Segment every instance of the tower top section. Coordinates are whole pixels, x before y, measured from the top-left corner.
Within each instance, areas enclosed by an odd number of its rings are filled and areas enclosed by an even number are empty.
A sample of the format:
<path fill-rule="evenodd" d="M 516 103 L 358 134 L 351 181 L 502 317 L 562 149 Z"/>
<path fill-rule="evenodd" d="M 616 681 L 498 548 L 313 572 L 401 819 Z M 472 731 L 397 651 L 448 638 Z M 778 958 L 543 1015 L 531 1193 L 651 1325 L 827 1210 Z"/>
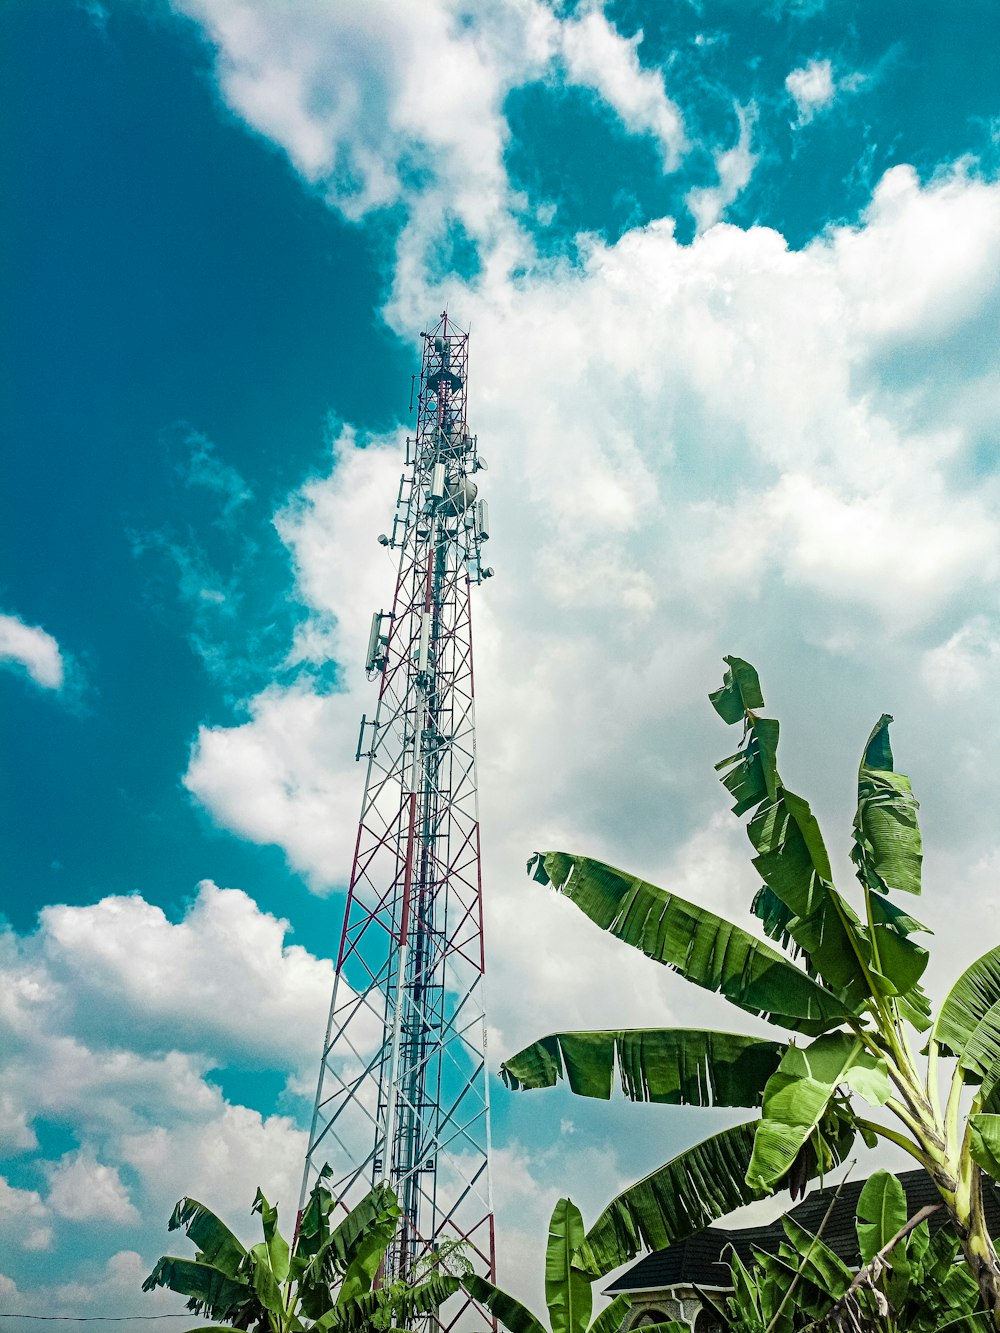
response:
<path fill-rule="evenodd" d="M 406 441 L 406 470 L 401 483 L 391 537 L 383 533 L 378 540 L 392 549 L 422 542 L 432 530 L 437 542 L 447 542 L 452 548 L 452 558 L 476 585 L 494 573 L 483 559 L 483 546 L 489 537 L 489 518 L 487 502 L 480 497 L 477 474 L 486 470 L 486 460 L 479 454 L 477 437 L 469 431 L 467 405 L 469 336 L 444 311 L 432 329 L 421 332 L 422 356 L 417 407 L 416 435 Z"/>

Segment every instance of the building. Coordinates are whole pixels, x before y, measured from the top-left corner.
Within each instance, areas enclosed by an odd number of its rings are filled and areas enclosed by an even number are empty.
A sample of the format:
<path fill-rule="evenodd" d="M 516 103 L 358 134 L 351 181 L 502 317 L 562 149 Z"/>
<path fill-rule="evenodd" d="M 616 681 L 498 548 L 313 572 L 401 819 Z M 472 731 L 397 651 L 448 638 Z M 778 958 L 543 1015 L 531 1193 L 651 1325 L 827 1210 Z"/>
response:
<path fill-rule="evenodd" d="M 755 1249 L 774 1254 L 785 1237 L 780 1218 L 766 1225 L 732 1229 L 712 1226 L 640 1260 L 605 1290 L 612 1296 L 628 1292 L 633 1303 L 622 1329 L 624 1333 L 673 1318 L 689 1325 L 694 1333 L 719 1333 L 719 1325 L 710 1311 L 702 1308 L 698 1288 L 724 1298 L 731 1292 L 729 1262 L 732 1249 L 749 1266 Z M 865 1179 L 845 1183 L 822 1233 L 822 1240 L 852 1269 L 861 1266 L 855 1225 L 857 1204 Z M 836 1185 L 814 1191 L 788 1212 L 800 1226 L 816 1234 L 837 1189 Z M 906 1196 L 908 1217 L 927 1204 L 940 1203 L 940 1196 L 926 1172 L 918 1169 L 897 1174 Z M 989 1234 L 1000 1235 L 1000 1193 L 992 1181 L 983 1178 Z M 943 1209 L 928 1220 L 932 1231 L 949 1224 Z"/>

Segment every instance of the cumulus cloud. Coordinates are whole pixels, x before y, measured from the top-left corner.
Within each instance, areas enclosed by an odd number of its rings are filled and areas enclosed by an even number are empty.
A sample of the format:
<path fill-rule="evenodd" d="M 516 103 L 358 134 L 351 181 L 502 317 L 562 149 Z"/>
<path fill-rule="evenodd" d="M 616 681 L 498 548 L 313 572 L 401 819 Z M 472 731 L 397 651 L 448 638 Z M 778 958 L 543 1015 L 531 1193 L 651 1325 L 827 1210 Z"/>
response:
<path fill-rule="evenodd" d="M 503 162 L 509 135 L 503 104 L 511 90 L 545 79 L 590 89 L 634 133 L 653 137 L 666 171 L 675 169 L 687 147 L 682 114 L 668 94 L 662 70 L 643 67 L 637 55 L 642 33 L 625 37 L 596 4 L 566 17 L 541 0 L 508 0 L 476 8 L 438 0 L 415 6 L 396 0 L 357 0 L 331 5 L 322 0 L 292 0 L 278 8 L 266 0 L 173 0 L 176 10 L 196 20 L 215 49 L 218 86 L 227 105 L 252 128 L 283 148 L 296 169 L 348 217 L 359 221 L 375 210 L 401 204 L 408 217 L 397 242 L 396 283 L 404 291 L 409 279 L 434 263 L 441 241 L 457 223 L 480 249 L 483 266 L 508 268 L 528 256 L 528 243 L 513 219 L 513 199 Z"/>
<path fill-rule="evenodd" d="M 63 686 L 65 673 L 63 658 L 58 643 L 52 635 L 39 627 L 30 626 L 18 617 L 10 614 L 0 614 L 0 663 L 22 669 L 35 684 L 42 688 L 59 691 Z"/>
<path fill-rule="evenodd" d="M 860 71 L 835 74 L 830 58 L 812 58 L 805 65 L 791 70 L 785 79 L 785 89 L 797 109 L 797 126 L 804 126 L 831 107 L 839 93 L 856 93 L 869 82 L 869 77 Z"/>
<path fill-rule="evenodd" d="M 138 896 L 108 897 L 88 907 L 51 906 L 41 912 L 39 941 L 49 985 L 60 988 L 62 1004 L 73 1002 L 75 1031 L 111 1045 L 129 1043 L 136 1013 L 142 1013 L 144 1047 L 204 1052 L 218 1062 L 265 1068 L 305 1069 L 318 1053 L 318 1024 L 329 997 L 333 974 L 330 962 L 316 959 L 300 946 L 285 943 L 288 923 L 261 911 L 246 894 L 204 881 L 181 921 L 172 924 L 161 910 Z"/>
<path fill-rule="evenodd" d="M 715 186 L 696 188 L 689 192 L 685 201 L 694 218 L 699 232 L 706 230 L 720 220 L 725 210 L 749 184 L 758 156 L 752 150 L 752 131 L 757 119 L 757 109 L 753 103 L 746 107 L 735 106 L 738 123 L 738 138 L 736 144 L 727 149 L 716 151 L 714 157 L 718 180 Z"/>
<path fill-rule="evenodd" d="M 937 300 L 952 334 L 978 320 L 996 298 L 1000 189 L 953 174 L 924 187 L 905 171 L 884 180 L 861 224 L 834 230 L 794 253 L 775 231 L 716 225 L 685 248 L 667 220 L 590 247 L 571 284 L 560 271 L 535 273 L 512 286 L 498 275 L 467 289 L 460 303 L 474 325 L 471 380 L 473 422 L 492 467 L 483 484 L 494 514 L 490 554 L 499 576 L 477 593 L 477 684 L 492 957 L 494 1050 L 528 1039 L 542 1012 L 553 1025 L 640 1021 L 707 1005 L 715 1022 L 732 1022 L 720 1002 L 691 998 L 673 977 L 622 956 L 569 907 L 522 878 L 523 857 L 540 844 L 579 847 L 677 884 L 694 849 L 725 838 L 716 820 L 722 804 L 710 764 L 729 744 L 702 698 L 717 681 L 721 653 L 740 650 L 759 661 L 769 696 L 787 714 L 789 763 L 807 765 L 803 786 L 847 829 L 850 776 L 869 724 L 886 707 L 907 719 L 910 755 L 942 742 L 924 715 L 921 681 L 906 667 L 921 644 L 930 652 L 995 587 L 999 508 L 992 476 L 971 478 L 953 464 L 977 446 L 977 423 L 951 421 L 946 431 L 912 416 L 910 394 L 883 380 L 885 359 L 925 345 L 924 312 Z M 372 539 L 387 526 L 400 458 L 391 438 L 362 441 L 345 432 L 330 476 L 309 482 L 277 520 L 296 567 L 297 595 L 315 612 L 318 644 L 344 663 L 343 690 L 330 696 L 305 685 L 270 689 L 250 700 L 246 723 L 200 731 L 185 781 L 221 825 L 255 841 L 276 843 L 318 887 L 345 883 L 362 776 L 351 762 L 359 717 L 373 702 L 360 670 L 369 615 L 389 594 L 392 577 Z M 725 865 L 698 886 L 708 906 L 736 911 L 753 889 L 738 827 Z M 948 226 L 956 258 L 926 263 L 925 243 Z M 829 748 L 828 764 L 811 774 L 809 744 Z M 871 672 L 873 642 L 881 665 L 858 698 L 859 672 Z M 949 385 L 924 384 L 942 411 Z"/>
<path fill-rule="evenodd" d="M 287 942 L 288 924 L 260 910 L 244 893 L 205 882 L 176 923 L 138 896 L 110 897 L 86 907 L 55 906 L 43 909 L 34 935 L 0 934 L 0 1041 L 5 1053 L 3 1112 L 4 1147 L 24 1179 L 0 1180 L 0 1238 L 10 1249 L 62 1249 L 71 1232 L 78 1252 L 81 1222 L 107 1233 L 125 1227 L 133 1249 L 115 1259 L 133 1284 L 111 1282 L 100 1311 L 114 1314 L 120 1298 L 134 1311 L 138 1282 L 165 1246 L 165 1223 L 175 1199 L 189 1193 L 207 1200 L 248 1240 L 255 1228 L 249 1210 L 255 1185 L 280 1202 L 286 1219 L 296 1204 L 306 1138 L 297 1115 L 233 1104 L 212 1077 L 219 1069 L 271 1070 L 288 1080 L 285 1101 L 292 1112 L 304 1113 L 314 1082 L 332 981 L 332 965 Z M 23 1293 L 29 1311 L 39 1302 L 72 1313 L 93 1308 L 91 1284 L 105 1273 L 83 1266 L 60 1289 Z M 43 1147 L 53 1133 L 72 1135 L 77 1145 L 52 1154 Z"/>
<path fill-rule="evenodd" d="M 48 1206 L 55 1215 L 74 1221 L 92 1221 L 129 1223 L 137 1221 L 139 1216 L 115 1167 L 99 1163 L 92 1151 L 82 1150 L 65 1154 L 58 1162 L 45 1164 L 49 1183 Z"/>
<path fill-rule="evenodd" d="M 682 114 L 676 103 L 668 96 L 662 71 L 642 68 L 638 56 L 638 47 L 642 39 L 642 32 L 625 39 L 601 11 L 595 9 L 559 26 L 559 44 L 569 84 L 592 88 L 605 103 L 617 111 L 624 125 L 635 134 L 650 133 L 658 142 L 664 170 L 676 170 L 687 145 Z"/>
<path fill-rule="evenodd" d="M 49 1217 L 49 1208 L 37 1190 L 21 1189 L 11 1185 L 4 1177 L 0 1177 L 0 1235 L 10 1249 L 20 1248 L 29 1251 L 47 1250 L 51 1246 L 52 1228 L 46 1224 Z"/>

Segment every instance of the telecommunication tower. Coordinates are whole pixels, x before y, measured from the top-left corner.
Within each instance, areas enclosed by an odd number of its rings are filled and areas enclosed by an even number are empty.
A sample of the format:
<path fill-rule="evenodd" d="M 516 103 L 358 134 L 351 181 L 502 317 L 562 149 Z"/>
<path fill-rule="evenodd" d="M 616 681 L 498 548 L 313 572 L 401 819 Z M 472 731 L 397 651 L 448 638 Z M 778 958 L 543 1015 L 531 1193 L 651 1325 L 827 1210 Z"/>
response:
<path fill-rule="evenodd" d="M 377 1181 L 387 1180 L 397 1191 L 403 1213 L 385 1277 L 404 1277 L 449 1239 L 463 1239 L 476 1269 L 492 1279 L 495 1271 L 484 977 L 485 971 L 470 590 L 494 572 L 481 562 L 490 519 L 472 476 L 486 467 L 467 423 L 468 336 L 444 314 L 423 339 L 415 437 L 408 439 L 391 534 L 378 537 L 382 545 L 400 552 L 392 609 L 373 616 L 367 658 L 368 677 L 378 679 L 378 702 L 373 720 L 362 718 L 357 757 L 367 760 L 367 774 L 303 1179 L 302 1202 L 326 1162 L 334 1197 L 352 1205 Z M 490 1317 L 456 1298 L 438 1320 L 441 1328 L 494 1326 Z"/>

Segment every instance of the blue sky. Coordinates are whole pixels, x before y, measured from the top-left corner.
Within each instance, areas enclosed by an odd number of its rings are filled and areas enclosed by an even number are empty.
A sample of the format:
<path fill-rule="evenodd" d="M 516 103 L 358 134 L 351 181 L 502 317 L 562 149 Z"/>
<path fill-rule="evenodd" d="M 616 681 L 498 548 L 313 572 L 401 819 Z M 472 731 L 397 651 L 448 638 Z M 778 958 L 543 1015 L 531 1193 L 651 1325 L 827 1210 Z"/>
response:
<path fill-rule="evenodd" d="M 997 734 L 992 684 L 1000 658 L 997 332 L 1000 321 L 1000 99 L 993 4 L 693 3 L 544 5 L 541 0 L 327 5 L 324 0 L 176 0 L 175 5 L 12 1 L 0 11 L 3 117 L 4 430 L 0 581 L 0 871 L 7 1067 L 0 1107 L 0 1304 L 29 1313 L 106 1313 L 144 1308 L 136 1284 L 162 1249 L 170 1204 L 188 1190 L 244 1216 L 258 1182 L 292 1202 L 362 778 L 352 759 L 359 717 L 372 699 L 360 668 L 367 617 L 389 596 L 393 570 L 374 540 L 392 509 L 419 329 L 444 306 L 473 330 L 470 410 L 489 468 L 495 578 L 476 605 L 494 1052 L 505 1053 L 548 1027 L 743 1020 L 617 952 L 521 875 L 535 845 L 563 843 L 639 869 L 724 912 L 742 914 L 754 877 L 711 770 L 727 744 L 704 700 L 726 651 L 753 657 L 785 726 L 786 766 L 846 847 L 852 770 L 871 723 L 884 708 L 897 715 L 897 751 L 923 802 L 938 986 L 1000 925 L 991 887 L 999 861 L 989 776 Z M 501 1274 L 535 1292 L 541 1231 L 554 1197 L 568 1189 L 589 1212 L 712 1119 L 509 1095 L 495 1096 Z"/>

